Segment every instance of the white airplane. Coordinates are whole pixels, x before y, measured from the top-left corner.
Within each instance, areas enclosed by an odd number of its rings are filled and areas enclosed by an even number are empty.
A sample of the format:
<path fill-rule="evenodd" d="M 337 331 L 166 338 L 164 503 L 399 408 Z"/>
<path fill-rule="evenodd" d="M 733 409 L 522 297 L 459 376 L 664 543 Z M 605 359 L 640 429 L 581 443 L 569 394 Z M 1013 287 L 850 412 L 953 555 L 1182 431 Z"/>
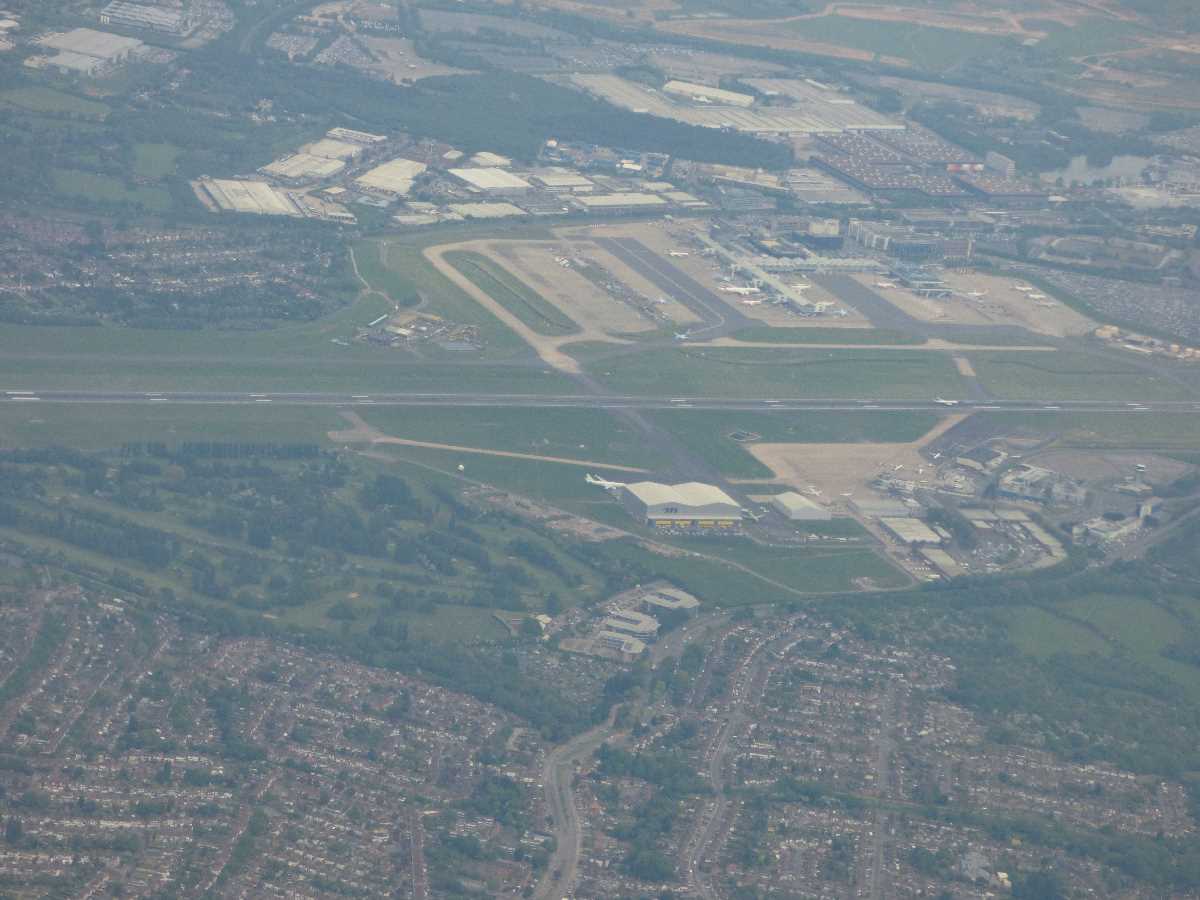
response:
<path fill-rule="evenodd" d="M 586 483 L 602 487 L 606 490 L 615 490 L 624 486 L 623 484 L 606 480 L 589 473 L 585 475 Z"/>
<path fill-rule="evenodd" d="M 690 336 L 686 331 L 682 333 L 675 333 L 674 336 L 675 340 L 680 341 L 685 341 L 689 340 Z"/>
<path fill-rule="evenodd" d="M 941 405 L 951 407 L 960 405 L 960 401 L 937 397 L 934 402 Z"/>
<path fill-rule="evenodd" d="M 761 292 L 759 288 L 752 286 L 739 286 L 728 284 L 724 284 L 719 287 L 722 292 L 744 296 L 756 294 Z"/>
<path fill-rule="evenodd" d="M 940 452 L 938 452 L 933 454 L 932 459 L 936 460 L 940 459 L 943 454 Z"/>
<path fill-rule="evenodd" d="M 873 284 L 877 288 L 894 288 L 896 284 L 889 282 L 880 281 Z"/>
<path fill-rule="evenodd" d="M 685 258 L 690 256 L 690 252 L 686 251 L 668 251 L 668 256 L 676 258 Z"/>
<path fill-rule="evenodd" d="M 983 291 L 968 291 L 964 293 L 964 296 L 972 298 L 982 298 L 987 296 L 988 292 L 987 289 Z"/>

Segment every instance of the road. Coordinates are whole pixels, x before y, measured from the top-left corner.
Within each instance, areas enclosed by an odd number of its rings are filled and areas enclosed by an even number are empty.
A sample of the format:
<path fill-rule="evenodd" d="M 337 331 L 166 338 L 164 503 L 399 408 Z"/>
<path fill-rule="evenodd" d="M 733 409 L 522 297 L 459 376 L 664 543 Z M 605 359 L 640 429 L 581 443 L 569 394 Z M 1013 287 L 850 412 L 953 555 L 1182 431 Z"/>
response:
<path fill-rule="evenodd" d="M 597 393 L 559 394 L 519 394 L 468 392 L 355 394 L 340 392 L 157 391 L 23 390 L 0 391 L 0 404 L 184 404 L 217 405 L 282 404 L 313 406 L 498 407 L 523 408 L 587 408 L 621 410 L 678 409 L 784 411 L 856 410 L 871 411 L 946 411 L 950 408 L 963 413 L 981 411 L 1040 412 L 1177 413 L 1193 414 L 1200 410 L 1199 401 L 1036 400 L 1006 400 L 943 402 L 936 399 L 758 398 L 732 398 L 673 395 L 644 396 Z"/>
<path fill-rule="evenodd" d="M 717 900 L 717 895 L 702 872 L 704 856 L 730 812 L 731 799 L 726 790 L 725 770 L 729 760 L 730 741 L 744 732 L 750 704 L 760 698 L 765 686 L 772 654 L 793 639 L 790 631 L 773 639 L 761 641 L 750 653 L 731 679 L 729 687 L 734 699 L 728 705 L 728 714 L 720 726 L 707 758 L 707 773 L 715 798 L 711 807 L 702 814 L 684 853 L 685 877 L 689 887 L 707 900 Z"/>
<path fill-rule="evenodd" d="M 552 749 L 547 755 L 543 766 L 542 781 L 556 841 L 556 848 L 534 895 L 537 900 L 554 900 L 572 895 L 581 845 L 581 831 L 573 796 L 572 783 L 576 764 L 587 759 L 614 733 L 618 707 L 614 705 L 606 722 Z M 727 621 L 728 611 L 694 617 L 686 629 L 676 629 L 651 649 L 651 662 L 656 666 L 667 657 L 680 655 L 688 643 L 707 638 L 713 628 Z"/>
<path fill-rule="evenodd" d="M 581 845 L 581 830 L 575 805 L 572 784 L 576 764 L 593 754 L 613 733 L 618 706 L 614 706 L 607 721 L 553 749 L 548 753 L 544 762 L 542 780 L 545 790 L 548 810 L 553 821 L 556 848 L 548 864 L 534 896 L 540 900 L 569 896 L 574 884 Z"/>

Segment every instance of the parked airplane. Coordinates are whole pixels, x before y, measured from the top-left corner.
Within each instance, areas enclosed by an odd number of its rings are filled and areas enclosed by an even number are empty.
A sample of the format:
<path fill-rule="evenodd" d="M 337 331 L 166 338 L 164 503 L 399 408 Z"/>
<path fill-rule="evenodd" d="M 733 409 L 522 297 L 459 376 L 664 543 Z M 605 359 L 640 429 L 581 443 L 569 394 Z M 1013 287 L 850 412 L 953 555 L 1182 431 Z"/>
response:
<path fill-rule="evenodd" d="M 685 258 L 690 256 L 690 253 L 687 251 L 669 251 L 668 254 L 670 257 L 679 258 Z"/>
<path fill-rule="evenodd" d="M 724 284 L 719 287 L 722 292 L 736 294 L 742 296 L 753 295 L 761 292 L 758 287 L 750 286 L 739 286 L 728 284 Z"/>
<path fill-rule="evenodd" d="M 585 482 L 592 485 L 599 486 L 607 490 L 615 490 L 624 486 L 623 484 L 606 480 L 589 473 L 585 475 Z"/>
<path fill-rule="evenodd" d="M 946 398 L 936 397 L 935 402 L 941 405 L 950 407 L 957 406 L 961 403 L 957 400 L 944 399 Z"/>

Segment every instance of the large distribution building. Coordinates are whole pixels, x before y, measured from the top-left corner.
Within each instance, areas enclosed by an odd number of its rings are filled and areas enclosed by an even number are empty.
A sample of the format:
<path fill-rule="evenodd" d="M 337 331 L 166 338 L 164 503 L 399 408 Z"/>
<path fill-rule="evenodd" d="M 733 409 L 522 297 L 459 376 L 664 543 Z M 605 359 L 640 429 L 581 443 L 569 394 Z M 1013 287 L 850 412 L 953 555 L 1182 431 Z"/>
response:
<path fill-rule="evenodd" d="M 654 527 L 721 528 L 732 528 L 742 521 L 742 511 L 738 502 L 716 486 L 695 482 L 672 485 L 649 482 L 622 485 L 622 502 L 631 513 Z"/>
<path fill-rule="evenodd" d="M 772 506 L 792 521 L 829 521 L 832 517 L 830 510 L 807 497 L 795 492 L 784 492 L 771 499 Z"/>

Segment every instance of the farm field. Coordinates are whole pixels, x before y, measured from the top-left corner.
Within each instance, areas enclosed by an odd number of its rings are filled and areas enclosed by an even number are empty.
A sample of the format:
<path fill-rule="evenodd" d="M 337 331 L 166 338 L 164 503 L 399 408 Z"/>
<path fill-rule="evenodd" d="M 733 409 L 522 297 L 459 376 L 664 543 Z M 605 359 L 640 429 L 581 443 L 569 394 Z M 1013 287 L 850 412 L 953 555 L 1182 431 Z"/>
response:
<path fill-rule="evenodd" d="M 53 169 L 52 181 L 55 192 L 61 195 L 103 204 L 137 206 L 147 212 L 162 213 L 169 211 L 172 205 L 170 194 L 162 188 L 141 186 L 130 188 L 117 178 L 71 169 Z"/>
<path fill-rule="evenodd" d="M 615 391 L 632 394 L 675 393 L 685 396 L 733 397 L 892 398 L 899 399 L 962 396 L 963 382 L 950 358 L 943 354 L 880 350 L 791 350 L 674 348 L 603 364 L 606 370 L 592 373 Z"/>
<path fill-rule="evenodd" d="M 769 478 L 774 473 L 751 454 L 750 449 L 756 442 L 810 444 L 861 443 L 905 443 L 917 440 L 934 427 L 940 417 L 932 413 L 869 411 L 864 412 L 818 411 L 799 413 L 719 412 L 699 410 L 663 410 L 646 414 L 658 424 L 678 437 L 680 441 L 729 478 Z M 732 435 L 740 432 L 757 437 L 752 440 L 737 441 Z"/>
<path fill-rule="evenodd" d="M 47 87 L 39 86 L 25 86 L 13 88 L 0 92 L 0 104 L 7 104 L 29 112 L 53 115 L 63 115 L 96 120 L 103 120 L 111 111 L 110 107 L 103 103 L 83 98 Z"/>
<path fill-rule="evenodd" d="M 164 178 L 174 173 L 176 168 L 176 160 L 179 154 L 179 148 L 172 144 L 162 143 L 139 143 L 134 145 L 134 172 L 138 177 L 156 180 Z"/>

